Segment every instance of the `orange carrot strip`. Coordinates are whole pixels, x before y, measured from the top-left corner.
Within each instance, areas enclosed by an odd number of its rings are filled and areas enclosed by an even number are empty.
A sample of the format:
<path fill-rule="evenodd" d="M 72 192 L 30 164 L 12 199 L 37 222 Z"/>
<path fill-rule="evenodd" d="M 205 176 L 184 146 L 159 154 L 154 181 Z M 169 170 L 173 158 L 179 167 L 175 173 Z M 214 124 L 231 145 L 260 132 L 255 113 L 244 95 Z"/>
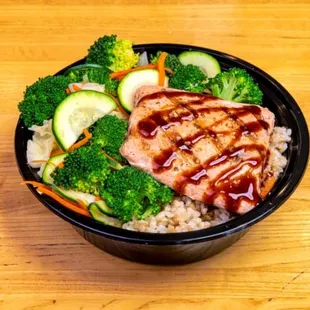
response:
<path fill-rule="evenodd" d="M 75 84 L 72 84 L 72 89 L 73 87 L 74 91 L 78 91 L 82 90 L 82 88 Z"/>
<path fill-rule="evenodd" d="M 266 183 L 262 189 L 260 196 L 263 198 L 267 196 L 267 195 L 271 190 L 275 183 L 276 179 L 274 176 L 271 176 L 267 181 Z"/>
<path fill-rule="evenodd" d="M 48 189 L 50 189 L 50 187 L 42 183 L 34 181 L 25 181 L 20 184 L 29 184 L 35 187 L 42 187 Z"/>
<path fill-rule="evenodd" d="M 71 92 L 69 88 L 66 89 L 66 93 L 67 95 L 71 94 Z"/>
<path fill-rule="evenodd" d="M 51 157 L 64 154 L 65 152 L 59 149 L 52 151 L 50 155 L 50 157 Z"/>
<path fill-rule="evenodd" d="M 162 52 L 158 59 L 158 64 L 157 62 L 159 76 L 158 85 L 160 86 L 164 86 L 165 76 L 165 60 L 168 54 L 166 52 Z"/>
<path fill-rule="evenodd" d="M 59 163 L 57 167 L 61 169 L 65 166 L 64 165 L 62 161 L 61 163 Z"/>
<path fill-rule="evenodd" d="M 113 99 L 114 99 L 117 104 L 119 111 L 128 119 L 130 115 L 127 113 L 121 105 L 118 99 L 112 95 L 110 94 L 104 93 L 109 96 Z"/>
<path fill-rule="evenodd" d="M 157 66 L 154 64 L 147 64 L 149 65 L 141 66 L 137 67 L 126 70 L 111 73 L 110 76 L 112 78 L 117 78 L 131 72 L 144 69 L 155 69 Z"/>
<path fill-rule="evenodd" d="M 84 138 L 71 146 L 68 151 L 72 151 L 84 145 L 91 139 L 92 135 L 87 129 L 84 129 L 83 132 L 85 136 L 85 138 Z"/>
<path fill-rule="evenodd" d="M 72 203 L 60 197 L 55 193 L 48 189 L 42 187 L 38 187 L 37 190 L 38 191 L 52 198 L 65 207 L 77 213 L 90 217 L 90 215 L 88 211 L 84 209 L 80 208 Z"/>
<path fill-rule="evenodd" d="M 101 201 L 103 199 L 99 196 L 96 196 L 95 199 L 95 201 Z"/>

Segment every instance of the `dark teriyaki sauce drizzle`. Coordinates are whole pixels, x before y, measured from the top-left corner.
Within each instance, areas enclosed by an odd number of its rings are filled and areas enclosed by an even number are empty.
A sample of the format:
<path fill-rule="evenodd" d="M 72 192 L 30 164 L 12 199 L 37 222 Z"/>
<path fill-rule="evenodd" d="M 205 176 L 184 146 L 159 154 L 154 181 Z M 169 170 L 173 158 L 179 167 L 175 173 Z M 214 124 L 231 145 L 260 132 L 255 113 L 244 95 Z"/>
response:
<path fill-rule="evenodd" d="M 171 168 L 175 159 L 178 157 L 178 149 L 186 153 L 191 154 L 191 149 L 197 142 L 206 137 L 211 137 L 213 141 L 220 150 L 219 154 L 208 159 L 207 161 L 187 170 L 183 171 L 178 175 L 174 184 L 174 189 L 181 194 L 185 194 L 185 189 L 188 184 L 199 185 L 203 179 L 208 178 L 208 170 L 217 166 L 223 165 L 228 162 L 232 163 L 229 168 L 222 170 L 217 176 L 216 180 L 208 182 L 208 187 L 205 191 L 203 199 L 205 203 L 213 205 L 215 200 L 219 199 L 223 200 L 227 209 L 232 212 L 237 212 L 243 200 L 255 205 L 261 200 L 257 190 L 258 186 L 257 181 L 257 177 L 252 173 L 253 169 L 261 166 L 263 171 L 266 161 L 267 150 L 263 145 L 256 143 L 254 139 L 252 144 L 235 147 L 235 145 L 240 139 L 244 135 L 269 129 L 269 124 L 265 121 L 261 119 L 261 109 L 253 105 L 249 105 L 238 108 L 208 107 L 203 106 L 206 100 L 218 99 L 211 96 L 204 96 L 197 100 L 197 94 L 193 94 L 195 108 L 191 107 L 189 103 L 179 105 L 184 107 L 185 111 L 177 113 L 173 109 L 154 112 L 149 116 L 139 122 L 137 126 L 138 131 L 145 139 L 153 139 L 160 129 L 166 131 L 172 126 L 180 125 L 185 121 L 192 121 L 198 118 L 201 113 L 209 113 L 219 111 L 224 111 L 226 115 L 207 128 L 202 128 L 193 135 L 185 138 L 179 137 L 172 146 L 164 150 L 153 158 L 153 169 L 154 173 L 161 173 Z M 238 129 L 234 131 L 234 137 L 228 146 L 224 149 L 220 149 L 217 136 L 226 132 L 219 133 L 213 130 L 215 123 L 219 124 L 227 119 L 231 119 L 238 124 Z M 241 154 L 250 151 L 257 151 L 258 155 L 252 158 L 248 158 L 243 161 L 239 158 Z M 239 119 L 249 114 L 255 115 L 256 121 L 245 123 Z M 180 92 L 164 92 L 159 93 L 170 99 L 176 96 L 180 96 Z M 161 95 L 157 93 L 149 95 L 143 98 L 152 99 L 157 98 Z M 246 165 L 250 167 L 245 174 L 240 174 L 241 169 Z M 203 107 L 198 107 L 200 102 Z M 186 97 L 190 94 L 186 92 Z M 237 160 L 232 162 L 232 158 Z"/>

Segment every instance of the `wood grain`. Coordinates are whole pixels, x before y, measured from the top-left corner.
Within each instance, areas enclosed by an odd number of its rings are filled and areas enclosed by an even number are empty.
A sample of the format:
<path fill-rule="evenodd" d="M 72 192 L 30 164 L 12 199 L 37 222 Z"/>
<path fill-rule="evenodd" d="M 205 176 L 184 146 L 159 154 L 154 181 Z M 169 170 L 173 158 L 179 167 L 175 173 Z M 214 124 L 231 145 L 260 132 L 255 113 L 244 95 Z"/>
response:
<path fill-rule="evenodd" d="M 74 1 L 46 0 L 17 1 L 1 0 L 0 5 L 0 90 L 0 125 L 0 309 L 135 309 L 152 310 L 173 308 L 177 310 L 190 309 L 310 309 L 310 175 L 308 170 L 299 187 L 289 200 L 275 213 L 257 225 L 241 240 L 231 248 L 212 258 L 192 265 L 171 267 L 148 266 L 125 261 L 111 256 L 90 245 L 78 236 L 72 227 L 40 205 L 27 189 L 19 185 L 21 180 L 14 159 L 13 142 L 14 130 L 18 116 L 17 106 L 25 87 L 41 76 L 52 74 L 68 64 L 84 56 L 89 45 L 97 38 L 106 33 L 116 33 L 137 43 L 160 42 L 184 43 L 204 46 L 230 53 L 255 64 L 273 76 L 288 89 L 299 103 L 308 120 L 310 119 L 310 56 L 310 1 L 256 1 L 249 5 L 240 1 L 188 1 L 175 0 L 167 1 L 128 1 L 123 0 L 111 1 L 78 0 Z"/>

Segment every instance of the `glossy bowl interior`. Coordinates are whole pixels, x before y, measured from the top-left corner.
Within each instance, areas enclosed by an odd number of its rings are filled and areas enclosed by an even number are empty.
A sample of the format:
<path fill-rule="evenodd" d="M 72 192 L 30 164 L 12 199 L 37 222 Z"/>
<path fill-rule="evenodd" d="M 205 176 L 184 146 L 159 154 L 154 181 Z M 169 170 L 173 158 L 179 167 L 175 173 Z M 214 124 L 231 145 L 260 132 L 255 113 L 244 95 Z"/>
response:
<path fill-rule="evenodd" d="M 40 202 L 56 214 L 73 225 L 82 236 L 95 245 L 113 254 L 130 259 L 150 263 L 186 263 L 198 260 L 215 254 L 232 244 L 246 232 L 248 228 L 273 212 L 285 202 L 294 191 L 301 179 L 305 171 L 308 159 L 309 147 L 309 134 L 305 119 L 298 105 L 289 93 L 276 81 L 266 73 L 254 66 L 233 56 L 209 49 L 191 46 L 172 44 L 148 44 L 134 46 L 137 52 L 147 51 L 148 55 L 154 54 L 159 50 L 164 50 L 170 53 L 177 54 L 187 50 L 199 50 L 213 55 L 220 63 L 223 70 L 233 67 L 245 68 L 251 76 L 252 75 L 264 93 L 263 105 L 275 113 L 277 125 L 286 126 L 292 129 L 292 140 L 286 153 L 288 160 L 287 167 L 266 199 L 259 204 L 255 209 L 226 223 L 207 229 L 183 233 L 158 234 L 134 232 L 113 227 L 105 226 L 71 211 L 63 207 L 48 197 L 39 195 L 30 185 L 29 190 L 35 195 Z M 22 177 L 26 180 L 39 180 L 35 170 L 28 166 L 26 155 L 27 140 L 32 137 L 32 133 L 25 127 L 20 119 L 16 127 L 15 140 L 15 148 L 17 163 Z M 61 70 L 56 74 L 61 74 L 70 67 L 85 62 L 82 59 Z"/>

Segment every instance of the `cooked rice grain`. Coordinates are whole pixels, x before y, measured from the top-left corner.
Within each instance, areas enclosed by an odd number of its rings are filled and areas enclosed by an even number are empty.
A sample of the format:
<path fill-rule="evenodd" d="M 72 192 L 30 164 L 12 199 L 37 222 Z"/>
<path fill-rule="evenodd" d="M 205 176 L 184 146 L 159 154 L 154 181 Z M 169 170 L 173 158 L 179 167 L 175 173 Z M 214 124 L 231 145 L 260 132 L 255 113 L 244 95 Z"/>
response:
<path fill-rule="evenodd" d="M 208 206 L 202 202 L 192 200 L 186 196 L 176 196 L 170 204 L 167 204 L 163 210 L 155 216 L 152 216 L 145 220 L 133 220 L 122 225 L 124 229 L 135 231 L 153 233 L 171 233 L 192 231 L 212 227 L 226 222 L 233 218 L 232 214 L 225 210 Z M 283 172 L 285 167 L 287 164 L 287 159 L 283 154 L 286 150 L 291 139 L 292 130 L 285 127 L 275 127 L 274 131 L 271 137 L 270 148 L 270 156 L 269 163 L 266 168 L 273 172 L 276 178 Z"/>

